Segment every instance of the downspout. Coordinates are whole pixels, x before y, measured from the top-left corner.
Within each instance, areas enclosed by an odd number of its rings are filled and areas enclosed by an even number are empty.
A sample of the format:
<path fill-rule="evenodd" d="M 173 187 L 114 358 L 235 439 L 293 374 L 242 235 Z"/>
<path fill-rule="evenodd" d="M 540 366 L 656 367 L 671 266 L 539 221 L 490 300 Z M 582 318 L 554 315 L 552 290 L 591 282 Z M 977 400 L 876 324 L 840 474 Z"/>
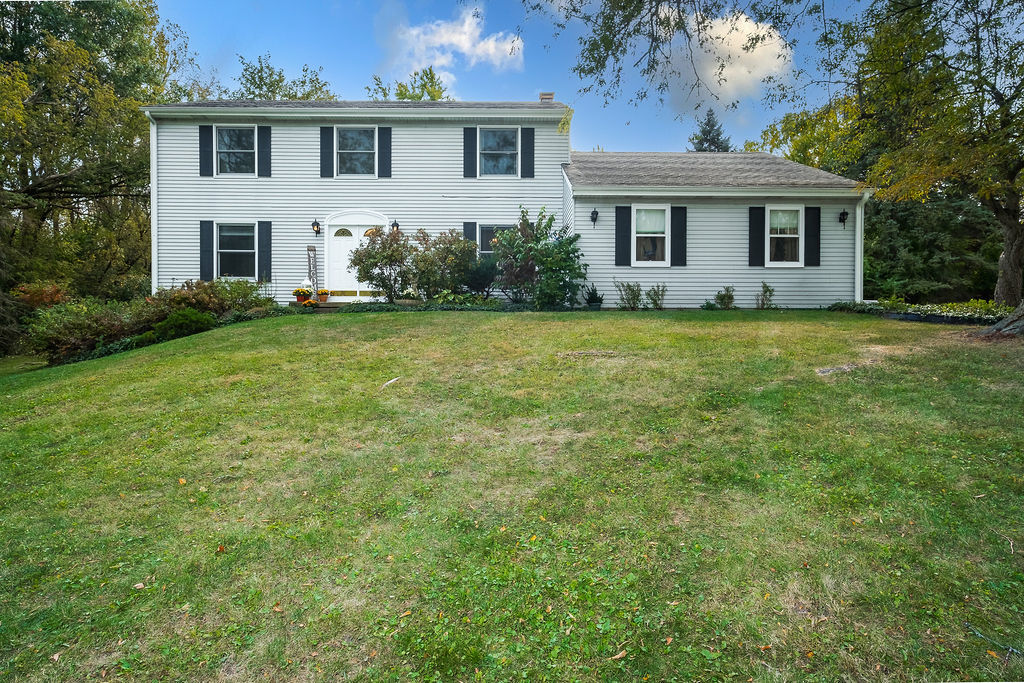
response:
<path fill-rule="evenodd" d="M 143 111 L 150 124 L 150 161 L 151 237 L 151 293 L 155 294 L 158 288 L 158 198 L 157 175 L 157 123 L 148 111 Z"/>
<path fill-rule="evenodd" d="M 863 261 L 864 255 L 864 246 L 863 242 L 864 238 L 865 206 L 873 191 L 867 188 L 856 206 L 855 213 L 855 224 L 856 228 L 855 245 L 855 302 L 863 302 L 863 296 L 864 265 Z"/>

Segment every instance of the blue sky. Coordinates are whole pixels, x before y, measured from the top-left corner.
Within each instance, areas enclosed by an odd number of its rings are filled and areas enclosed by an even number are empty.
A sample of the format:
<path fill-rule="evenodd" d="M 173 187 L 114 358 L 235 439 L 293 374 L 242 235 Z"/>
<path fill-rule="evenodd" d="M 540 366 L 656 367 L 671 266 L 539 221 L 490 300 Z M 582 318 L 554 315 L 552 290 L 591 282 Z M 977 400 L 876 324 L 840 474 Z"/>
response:
<path fill-rule="evenodd" d="M 589 150 L 598 145 L 608 151 L 683 151 L 695 127 L 692 105 L 678 102 L 660 105 L 650 100 L 636 107 L 626 101 L 641 83 L 637 78 L 626 84 L 621 99 L 606 106 L 600 96 L 578 94 L 582 82 L 572 73 L 577 45 L 572 26 L 568 34 L 555 40 L 551 23 L 541 18 L 527 18 L 519 0 L 467 2 L 419 0 L 335 0 L 315 1 L 159 0 L 160 17 L 179 24 L 189 36 L 191 47 L 203 69 L 215 68 L 222 81 L 229 84 L 240 72 L 237 53 L 251 59 L 269 52 L 273 63 L 293 77 L 305 63 L 323 67 L 323 75 L 343 99 L 366 99 L 365 87 L 375 72 L 390 80 L 405 76 L 413 69 L 428 63 L 447 76 L 456 98 L 462 100 L 535 100 L 540 91 L 554 91 L 557 99 L 575 108 L 571 143 L 575 149 Z M 758 138 L 765 125 L 783 115 L 789 108 L 770 109 L 763 101 L 758 76 L 768 69 L 785 78 L 790 66 L 776 58 L 778 51 L 768 48 L 766 54 L 741 54 L 726 94 L 740 101 L 734 112 L 715 107 L 734 144 Z M 522 44 L 511 55 L 509 49 L 517 28 L 521 28 Z M 807 57 L 796 52 L 792 55 L 797 64 Z"/>

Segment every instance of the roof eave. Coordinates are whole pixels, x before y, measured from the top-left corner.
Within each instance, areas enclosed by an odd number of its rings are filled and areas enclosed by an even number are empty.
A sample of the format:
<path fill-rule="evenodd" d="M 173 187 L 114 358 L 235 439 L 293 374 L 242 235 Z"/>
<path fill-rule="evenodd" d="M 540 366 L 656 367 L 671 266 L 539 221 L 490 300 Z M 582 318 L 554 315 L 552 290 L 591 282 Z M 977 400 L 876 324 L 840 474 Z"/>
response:
<path fill-rule="evenodd" d="M 718 197 L 765 196 L 820 197 L 846 197 L 859 196 L 866 192 L 871 192 L 870 188 L 857 187 L 813 187 L 794 185 L 783 185 L 739 187 L 656 186 L 616 185 L 596 185 L 574 184 L 573 189 L 574 196 L 639 196 L 662 197 L 697 197 L 714 196 Z"/>
<path fill-rule="evenodd" d="M 410 120 L 447 120 L 471 118 L 476 119 L 502 119 L 515 118 L 560 121 L 564 115 L 563 110 L 546 108 L 530 109 L 460 108 L 399 109 L 395 108 L 341 107 L 292 108 L 286 109 L 274 107 L 198 107 L 194 106 L 180 107 L 159 105 L 140 107 L 143 112 L 156 119 L 216 119 L 220 120 L 247 118 L 307 120 L 312 119 L 347 118 L 380 118 Z"/>

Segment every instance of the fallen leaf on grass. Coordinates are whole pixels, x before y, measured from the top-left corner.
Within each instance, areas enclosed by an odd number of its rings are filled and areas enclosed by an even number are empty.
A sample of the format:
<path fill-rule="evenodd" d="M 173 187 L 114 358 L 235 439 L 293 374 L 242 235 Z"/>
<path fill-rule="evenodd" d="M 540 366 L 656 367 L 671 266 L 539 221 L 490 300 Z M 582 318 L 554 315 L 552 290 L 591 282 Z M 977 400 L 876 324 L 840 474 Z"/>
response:
<path fill-rule="evenodd" d="M 626 650 L 622 650 L 621 652 L 615 655 L 610 658 L 612 660 L 619 660 L 625 657 L 627 653 Z"/>
<path fill-rule="evenodd" d="M 60 656 L 60 652 L 56 653 L 49 658 L 53 660 L 53 661 L 57 662 Z"/>
<path fill-rule="evenodd" d="M 133 588 L 137 590 L 141 590 L 145 588 L 145 584 L 140 582 L 134 585 Z"/>
<path fill-rule="evenodd" d="M 283 608 L 281 608 L 279 603 L 274 603 L 276 604 L 272 607 L 272 611 L 280 613 L 281 612 L 283 612 Z"/>
<path fill-rule="evenodd" d="M 219 545 L 217 550 L 216 553 L 218 554 L 226 552 L 225 546 L 223 545 Z"/>
<path fill-rule="evenodd" d="M 179 482 L 180 485 L 185 485 L 187 482 L 185 478 L 179 478 L 178 482 Z"/>
<path fill-rule="evenodd" d="M 990 650 L 986 650 L 988 654 L 998 659 L 1002 659 L 999 654 L 994 651 Z"/>
<path fill-rule="evenodd" d="M 671 644 L 673 638 L 670 636 L 666 638 L 666 645 Z"/>
<path fill-rule="evenodd" d="M 400 615 L 400 618 L 405 617 L 411 615 L 411 610 L 408 610 L 404 612 L 404 613 Z"/>

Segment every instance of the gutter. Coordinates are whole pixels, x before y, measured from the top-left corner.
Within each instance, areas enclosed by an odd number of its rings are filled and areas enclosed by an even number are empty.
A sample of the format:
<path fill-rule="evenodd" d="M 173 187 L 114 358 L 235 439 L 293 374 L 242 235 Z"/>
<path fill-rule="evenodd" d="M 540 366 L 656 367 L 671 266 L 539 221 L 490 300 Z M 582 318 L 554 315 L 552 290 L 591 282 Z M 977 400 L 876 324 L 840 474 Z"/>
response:
<path fill-rule="evenodd" d="M 832 197 L 849 198 L 851 194 L 857 193 L 857 188 L 832 188 L 789 186 L 714 187 L 681 187 L 608 185 L 610 186 L 575 186 L 574 196 L 632 196 L 655 197 L 714 197 L 745 196 L 770 197 L 778 196 L 791 197 Z"/>
<path fill-rule="evenodd" d="M 148 110 L 143 109 L 144 114 L 150 123 L 150 162 L 151 240 L 151 293 L 155 294 L 158 287 L 158 203 L 157 144 L 158 140 L 157 123 Z"/>
<path fill-rule="evenodd" d="M 855 237 L 855 287 L 854 296 L 856 302 L 863 302 L 864 258 L 864 246 L 865 208 L 867 202 L 875 191 L 871 189 L 866 189 L 856 206 L 855 213 L 856 236 Z"/>
<path fill-rule="evenodd" d="M 237 119 L 249 117 L 258 117 L 268 119 L 300 120 L 329 119 L 341 117 L 348 119 L 429 120 L 454 120 L 507 119 L 553 121 L 560 121 L 564 114 L 564 110 L 478 109 L 440 110 L 436 109 L 407 110 L 386 108 L 298 108 L 284 109 L 276 107 L 183 107 L 161 106 L 157 108 L 142 108 L 148 118 L 183 118 L 192 120 L 205 119 Z"/>

